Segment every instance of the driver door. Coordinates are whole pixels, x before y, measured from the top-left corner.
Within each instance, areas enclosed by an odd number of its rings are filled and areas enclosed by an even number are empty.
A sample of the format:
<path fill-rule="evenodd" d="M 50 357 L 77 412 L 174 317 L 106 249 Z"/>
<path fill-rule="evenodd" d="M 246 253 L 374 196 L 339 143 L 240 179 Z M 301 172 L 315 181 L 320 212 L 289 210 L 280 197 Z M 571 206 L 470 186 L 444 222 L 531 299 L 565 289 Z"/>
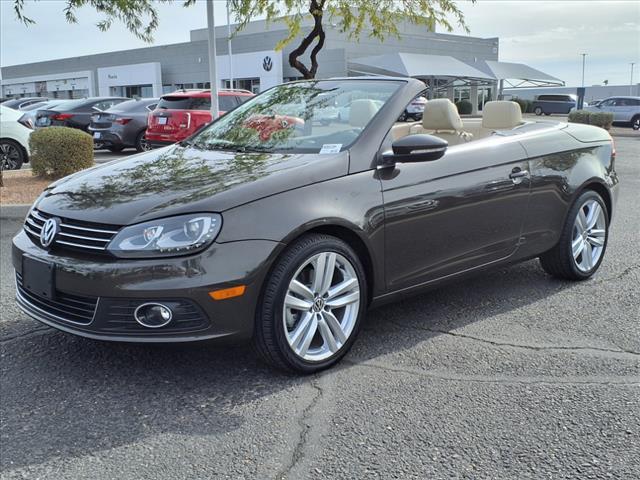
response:
<path fill-rule="evenodd" d="M 493 136 L 485 139 L 450 147 L 442 158 L 434 161 L 415 163 L 401 163 L 380 172 L 384 200 L 385 222 L 385 266 L 387 289 L 394 291 L 429 282 L 509 257 L 517 250 L 522 229 L 528 206 L 530 189 L 529 170 L 526 153 L 518 141 Z"/>

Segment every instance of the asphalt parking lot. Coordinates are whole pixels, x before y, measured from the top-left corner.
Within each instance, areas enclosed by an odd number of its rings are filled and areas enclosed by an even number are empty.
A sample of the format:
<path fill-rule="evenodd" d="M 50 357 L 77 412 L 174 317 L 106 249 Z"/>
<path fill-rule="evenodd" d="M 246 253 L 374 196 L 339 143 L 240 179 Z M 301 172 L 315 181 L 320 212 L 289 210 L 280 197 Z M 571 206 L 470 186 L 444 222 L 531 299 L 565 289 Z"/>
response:
<path fill-rule="evenodd" d="M 502 269 L 395 304 L 371 311 L 358 342 L 339 367 L 312 377 L 287 376 L 261 365 L 247 347 L 215 348 L 206 345 L 142 346 L 101 343 L 64 334 L 34 322 L 15 307 L 10 251 L 11 236 L 21 228 L 21 220 L 1 220 L 0 251 L 1 317 L 0 327 L 1 411 L 0 465 L 2 478 L 91 479 L 178 479 L 223 478 L 244 479 L 467 478 L 479 479 L 570 478 L 640 479 L 640 219 L 640 138 L 617 138 L 617 168 L 621 181 L 621 192 L 604 263 L 595 279 L 578 284 L 550 279 L 534 261 Z"/>

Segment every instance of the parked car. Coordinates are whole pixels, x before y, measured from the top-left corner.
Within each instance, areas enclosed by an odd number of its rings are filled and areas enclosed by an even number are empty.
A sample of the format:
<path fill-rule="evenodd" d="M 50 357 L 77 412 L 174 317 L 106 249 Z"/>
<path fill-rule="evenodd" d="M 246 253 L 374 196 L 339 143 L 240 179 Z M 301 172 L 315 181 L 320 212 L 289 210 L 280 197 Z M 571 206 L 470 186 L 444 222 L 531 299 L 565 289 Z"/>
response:
<path fill-rule="evenodd" d="M 27 107 L 33 104 L 38 103 L 45 102 L 50 99 L 46 97 L 23 97 L 21 98 L 16 98 L 5 100 L 2 104 L 3 106 L 17 110 L 23 110 Z"/>
<path fill-rule="evenodd" d="M 427 103 L 427 98 L 423 96 L 419 96 L 410 102 L 405 109 L 398 119 L 400 121 L 419 120 L 422 118 L 426 103 Z"/>
<path fill-rule="evenodd" d="M 149 113 L 154 110 L 158 103 L 158 98 L 131 100 L 120 103 L 102 112 L 93 114 L 87 131 L 94 136 L 94 145 L 107 148 L 115 153 L 129 147 L 133 147 L 139 152 L 149 149 L 145 134 Z"/>
<path fill-rule="evenodd" d="M 44 102 L 35 103 L 30 105 L 22 110 L 23 114 L 20 119 L 19 122 L 31 129 L 35 129 L 36 118 L 38 114 L 39 110 L 46 110 L 61 105 L 65 102 L 69 102 L 72 100 L 59 99 L 55 99 Z"/>
<path fill-rule="evenodd" d="M 29 136 L 33 130 L 19 122 L 22 112 L 4 106 L 4 104 L 0 104 L 0 160 L 3 170 L 13 170 L 20 169 L 24 163 L 29 162 Z"/>
<path fill-rule="evenodd" d="M 62 126 L 74 128 L 87 131 L 93 114 L 104 111 L 117 104 L 121 103 L 130 99 L 123 97 L 91 97 L 87 98 L 66 101 L 49 109 L 43 110 L 39 110 L 35 120 L 36 128 L 55 126 Z"/>
<path fill-rule="evenodd" d="M 629 124 L 635 130 L 640 130 L 640 97 L 634 96 L 618 96 L 607 98 L 593 105 L 584 108 L 584 110 L 594 112 L 609 112 L 613 114 L 614 118 L 614 123 L 620 123 Z"/>
<path fill-rule="evenodd" d="M 543 114 L 547 116 L 553 114 L 568 114 L 572 108 L 575 108 L 577 104 L 577 100 L 575 95 L 558 94 L 545 94 L 543 95 L 538 95 L 532 103 L 532 111 L 539 116 Z"/>
<path fill-rule="evenodd" d="M 148 125 L 146 133 L 147 142 L 156 147 L 172 144 L 183 140 L 188 137 L 211 121 L 211 90 L 182 90 L 162 96 L 154 112 L 149 114 Z M 253 93 L 247 90 L 227 89 L 221 89 L 218 94 L 219 111 L 221 115 L 241 104 L 248 99 L 254 97 Z"/>
<path fill-rule="evenodd" d="M 48 187 L 33 206 L 12 245 L 19 307 L 36 319 L 60 330 L 95 339 L 147 343 L 250 339 L 263 357 L 278 367 L 309 374 L 337 363 L 353 345 L 368 308 L 478 272 L 539 257 L 543 268 L 554 277 L 581 281 L 594 275 L 603 261 L 618 192 L 612 139 L 605 130 L 589 125 L 523 121 L 519 105 L 513 102 L 486 102 L 481 125 L 477 121 L 462 122 L 454 104 L 446 99 L 429 100 L 420 126 L 395 123 L 399 114 L 426 86 L 412 78 L 354 77 L 350 79 L 300 81 L 273 87 L 219 118 L 184 142 L 77 173 Z M 319 126 L 315 120 L 319 93 L 354 98 L 348 122 Z M 304 135 L 285 117 L 304 104 Z"/>

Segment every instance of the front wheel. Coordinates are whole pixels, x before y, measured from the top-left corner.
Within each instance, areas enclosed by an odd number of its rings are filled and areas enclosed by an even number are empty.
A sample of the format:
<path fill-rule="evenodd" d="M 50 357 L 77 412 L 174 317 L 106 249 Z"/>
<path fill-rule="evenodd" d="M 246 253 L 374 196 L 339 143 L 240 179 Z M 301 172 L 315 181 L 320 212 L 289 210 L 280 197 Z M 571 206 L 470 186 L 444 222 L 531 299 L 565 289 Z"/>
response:
<path fill-rule="evenodd" d="M 343 240 L 323 234 L 310 234 L 302 237 L 288 248 L 279 259 L 267 280 L 257 313 L 253 343 L 257 351 L 265 360 L 278 368 L 308 374 L 330 367 L 344 356 L 355 340 L 367 305 L 366 277 L 361 263 L 355 252 Z"/>
<path fill-rule="evenodd" d="M 633 118 L 631 124 L 632 128 L 637 131 L 640 130 L 640 115 Z"/>
<path fill-rule="evenodd" d="M 2 170 L 19 170 L 22 166 L 26 158 L 25 152 L 19 144 L 12 140 L 6 139 L 0 141 L 0 160 L 2 163 Z"/>
<path fill-rule="evenodd" d="M 543 114 L 543 111 L 541 107 L 536 107 L 534 110 L 535 115 L 540 116 Z"/>
<path fill-rule="evenodd" d="M 541 256 L 540 261 L 543 268 L 546 272 L 556 277 L 571 280 L 584 280 L 592 276 L 598 269 L 603 259 L 608 239 L 609 218 L 606 206 L 599 194 L 593 191 L 587 191 L 580 195 L 570 210 L 558 243 L 555 247 Z"/>

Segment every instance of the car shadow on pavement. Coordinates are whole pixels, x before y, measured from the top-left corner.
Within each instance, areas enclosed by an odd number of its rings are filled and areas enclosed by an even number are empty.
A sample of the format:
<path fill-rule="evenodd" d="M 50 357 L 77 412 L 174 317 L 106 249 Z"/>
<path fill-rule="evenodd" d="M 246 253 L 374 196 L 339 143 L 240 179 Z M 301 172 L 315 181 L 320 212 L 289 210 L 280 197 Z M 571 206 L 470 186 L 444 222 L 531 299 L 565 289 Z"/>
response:
<path fill-rule="evenodd" d="M 218 436 L 237 429 L 244 423 L 243 406 L 287 390 L 283 395 L 310 381 L 309 377 L 300 377 L 281 373 L 263 365 L 248 347 L 222 348 L 206 344 L 166 346 L 117 344 L 93 341 L 51 330 L 39 334 L 13 339 L 2 344 L 2 453 L 0 465 L 3 470 L 42 463 L 54 457 L 79 457 L 99 451 L 132 444 L 143 438 L 165 433 L 175 433 L 183 435 Z M 350 368 L 350 364 L 409 349 L 438 335 L 529 304 L 558 292 L 572 284 L 553 280 L 530 262 L 499 270 L 371 311 L 353 351 L 342 366 L 343 372 Z M 413 327 L 410 331 L 398 331 L 397 325 Z"/>

